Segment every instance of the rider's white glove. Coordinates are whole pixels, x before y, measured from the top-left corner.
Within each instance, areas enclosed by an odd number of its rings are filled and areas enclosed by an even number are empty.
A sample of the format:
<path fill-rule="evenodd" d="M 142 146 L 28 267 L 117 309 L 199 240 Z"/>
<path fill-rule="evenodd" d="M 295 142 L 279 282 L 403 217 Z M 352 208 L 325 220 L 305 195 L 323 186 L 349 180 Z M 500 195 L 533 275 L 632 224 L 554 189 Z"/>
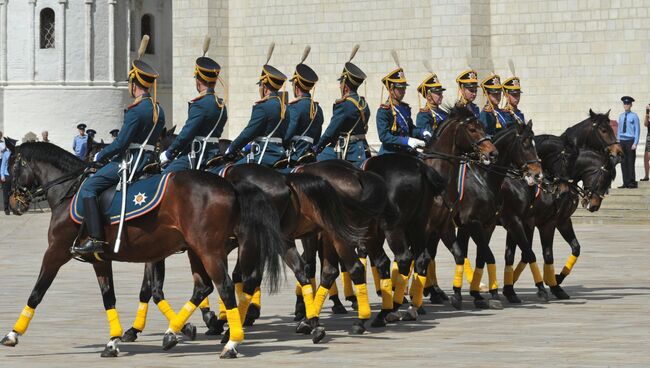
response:
<path fill-rule="evenodd" d="M 414 138 L 411 138 L 409 137 L 407 142 L 408 146 L 414 149 L 418 147 L 423 147 L 425 144 L 426 143 L 422 140 Z"/>
<path fill-rule="evenodd" d="M 161 166 L 169 162 L 170 161 L 167 155 L 166 151 L 162 151 L 159 157 L 160 164 Z"/>
<path fill-rule="evenodd" d="M 98 160 L 99 152 L 98 152 L 94 155 L 93 160 L 95 162 L 99 161 Z"/>
<path fill-rule="evenodd" d="M 425 139 L 428 139 L 432 137 L 432 133 L 428 131 L 424 131 L 422 134 Z"/>

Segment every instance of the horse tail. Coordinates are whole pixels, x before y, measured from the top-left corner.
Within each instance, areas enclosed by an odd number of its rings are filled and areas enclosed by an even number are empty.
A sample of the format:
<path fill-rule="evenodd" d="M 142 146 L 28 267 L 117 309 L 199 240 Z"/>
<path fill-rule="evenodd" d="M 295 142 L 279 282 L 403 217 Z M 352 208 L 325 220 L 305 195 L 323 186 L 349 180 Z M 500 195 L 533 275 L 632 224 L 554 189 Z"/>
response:
<path fill-rule="evenodd" d="M 285 238 L 281 232 L 280 219 L 277 211 L 272 205 L 269 199 L 260 188 L 249 182 L 243 180 L 233 183 L 240 209 L 240 219 L 237 231 L 240 247 L 248 247 L 259 254 L 259 258 L 256 264 L 258 275 L 267 274 L 267 286 L 272 294 L 277 292 L 279 288 L 282 269 L 281 257 L 285 247 Z"/>
<path fill-rule="evenodd" d="M 431 185 L 433 192 L 432 191 L 433 196 L 437 196 L 443 193 L 446 187 L 447 183 L 445 179 L 436 171 L 434 169 L 423 163 L 420 163 L 420 170 L 423 176 L 430 185 Z"/>
<path fill-rule="evenodd" d="M 338 240 L 345 244 L 357 245 L 364 239 L 366 228 L 353 225 L 344 209 L 345 205 L 336 191 L 327 181 L 320 177 L 307 173 L 287 174 L 287 182 L 294 192 L 308 200 L 314 208 L 317 222 L 323 229 L 329 232 L 338 238 Z"/>

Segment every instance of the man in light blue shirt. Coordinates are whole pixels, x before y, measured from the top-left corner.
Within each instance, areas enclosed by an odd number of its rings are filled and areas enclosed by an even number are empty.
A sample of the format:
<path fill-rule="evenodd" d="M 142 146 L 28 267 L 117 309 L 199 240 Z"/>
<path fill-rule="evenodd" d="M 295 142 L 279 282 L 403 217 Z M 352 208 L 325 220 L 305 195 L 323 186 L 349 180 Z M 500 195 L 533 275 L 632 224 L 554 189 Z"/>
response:
<path fill-rule="evenodd" d="M 85 131 L 87 126 L 85 124 L 81 123 L 77 125 L 79 133 L 73 140 L 73 149 L 75 156 L 82 160 L 86 160 L 87 155 L 88 143 L 88 136 Z"/>
<path fill-rule="evenodd" d="M 620 188 L 637 188 L 638 184 L 635 177 L 635 168 L 636 148 L 639 140 L 640 132 L 640 125 L 638 115 L 631 111 L 632 104 L 635 100 L 629 96 L 624 96 L 621 98 L 624 108 L 624 112 L 618 117 L 618 137 L 624 153 L 624 158 L 621 167 L 623 179 L 623 184 Z"/>
<path fill-rule="evenodd" d="M 1 160 L 0 169 L 0 186 L 2 187 L 4 206 L 4 211 L 6 215 L 10 215 L 9 198 L 11 190 L 11 180 L 9 172 L 9 163 L 11 151 L 3 145 L 3 149 L 0 153 Z M 8 140 L 10 139 L 6 138 Z M 14 144 L 16 143 L 12 142 Z"/>

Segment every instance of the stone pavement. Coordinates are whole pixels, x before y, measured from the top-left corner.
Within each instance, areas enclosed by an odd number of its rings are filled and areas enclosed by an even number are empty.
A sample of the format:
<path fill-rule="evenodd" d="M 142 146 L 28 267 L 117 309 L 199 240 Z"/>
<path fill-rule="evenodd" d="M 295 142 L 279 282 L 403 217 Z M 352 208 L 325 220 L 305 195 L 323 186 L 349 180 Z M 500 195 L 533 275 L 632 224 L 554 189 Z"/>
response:
<path fill-rule="evenodd" d="M 287 365 L 292 367 L 401 366 L 532 366 L 606 366 L 647 367 L 650 363 L 647 352 L 650 341 L 650 322 L 648 302 L 650 253 L 646 247 L 650 231 L 646 226 L 579 225 L 576 231 L 584 249 L 573 273 L 565 282 L 565 289 L 572 297 L 570 301 L 541 303 L 536 300 L 530 274 L 527 270 L 517 285 L 524 304 L 511 307 L 504 302 L 505 310 L 474 311 L 467 295 L 463 311 L 457 311 L 448 306 L 426 306 L 427 314 L 417 322 L 400 323 L 383 330 L 372 329 L 364 336 L 351 336 L 346 333 L 355 314 L 341 317 L 323 313 L 323 321 L 329 332 L 323 344 L 314 345 L 307 337 L 293 333 L 293 277 L 287 273 L 287 286 L 277 295 L 263 295 L 263 318 L 246 331 L 246 342 L 240 346 L 240 359 L 233 361 L 217 361 L 220 349 L 214 337 L 203 336 L 204 329 L 199 313 L 190 318 L 199 328 L 198 341 L 181 343 L 171 351 L 165 353 L 160 346 L 166 323 L 152 302 L 145 332 L 135 343 L 121 344 L 121 356 L 115 360 L 105 360 L 98 357 L 108 337 L 108 328 L 96 280 L 90 266 L 74 261 L 64 266 L 36 312 L 29 329 L 16 348 L 0 347 L 0 367 L 115 367 L 211 366 L 246 367 Z M 0 217 L 0 333 L 8 333 L 26 301 L 37 275 L 45 247 L 49 213 Z M 124 330 L 130 327 L 137 306 L 143 266 L 138 264 L 115 264 L 114 268 L 119 310 Z M 179 308 L 191 294 L 192 281 L 185 255 L 177 255 L 168 260 L 165 289 L 166 295 L 173 307 Z M 441 285 L 449 291 L 453 274 L 451 256 L 442 247 L 438 257 L 438 274 Z M 568 254 L 568 247 L 558 235 L 555 250 L 557 268 L 561 268 Z M 503 230 L 494 235 L 493 247 L 501 270 L 504 238 Z M 373 310 L 378 310 L 380 299 L 372 294 Z M 539 241 L 535 239 L 535 248 L 539 255 Z"/>

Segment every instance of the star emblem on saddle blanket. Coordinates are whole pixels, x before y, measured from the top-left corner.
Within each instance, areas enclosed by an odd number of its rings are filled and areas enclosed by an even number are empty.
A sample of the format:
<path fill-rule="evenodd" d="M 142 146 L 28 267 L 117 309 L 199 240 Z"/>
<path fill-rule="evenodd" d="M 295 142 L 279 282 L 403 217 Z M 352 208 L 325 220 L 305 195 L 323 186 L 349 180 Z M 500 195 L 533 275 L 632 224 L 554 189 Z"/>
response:
<path fill-rule="evenodd" d="M 145 203 L 147 199 L 146 195 L 143 193 L 139 193 L 135 195 L 133 200 L 134 204 L 139 206 Z"/>

